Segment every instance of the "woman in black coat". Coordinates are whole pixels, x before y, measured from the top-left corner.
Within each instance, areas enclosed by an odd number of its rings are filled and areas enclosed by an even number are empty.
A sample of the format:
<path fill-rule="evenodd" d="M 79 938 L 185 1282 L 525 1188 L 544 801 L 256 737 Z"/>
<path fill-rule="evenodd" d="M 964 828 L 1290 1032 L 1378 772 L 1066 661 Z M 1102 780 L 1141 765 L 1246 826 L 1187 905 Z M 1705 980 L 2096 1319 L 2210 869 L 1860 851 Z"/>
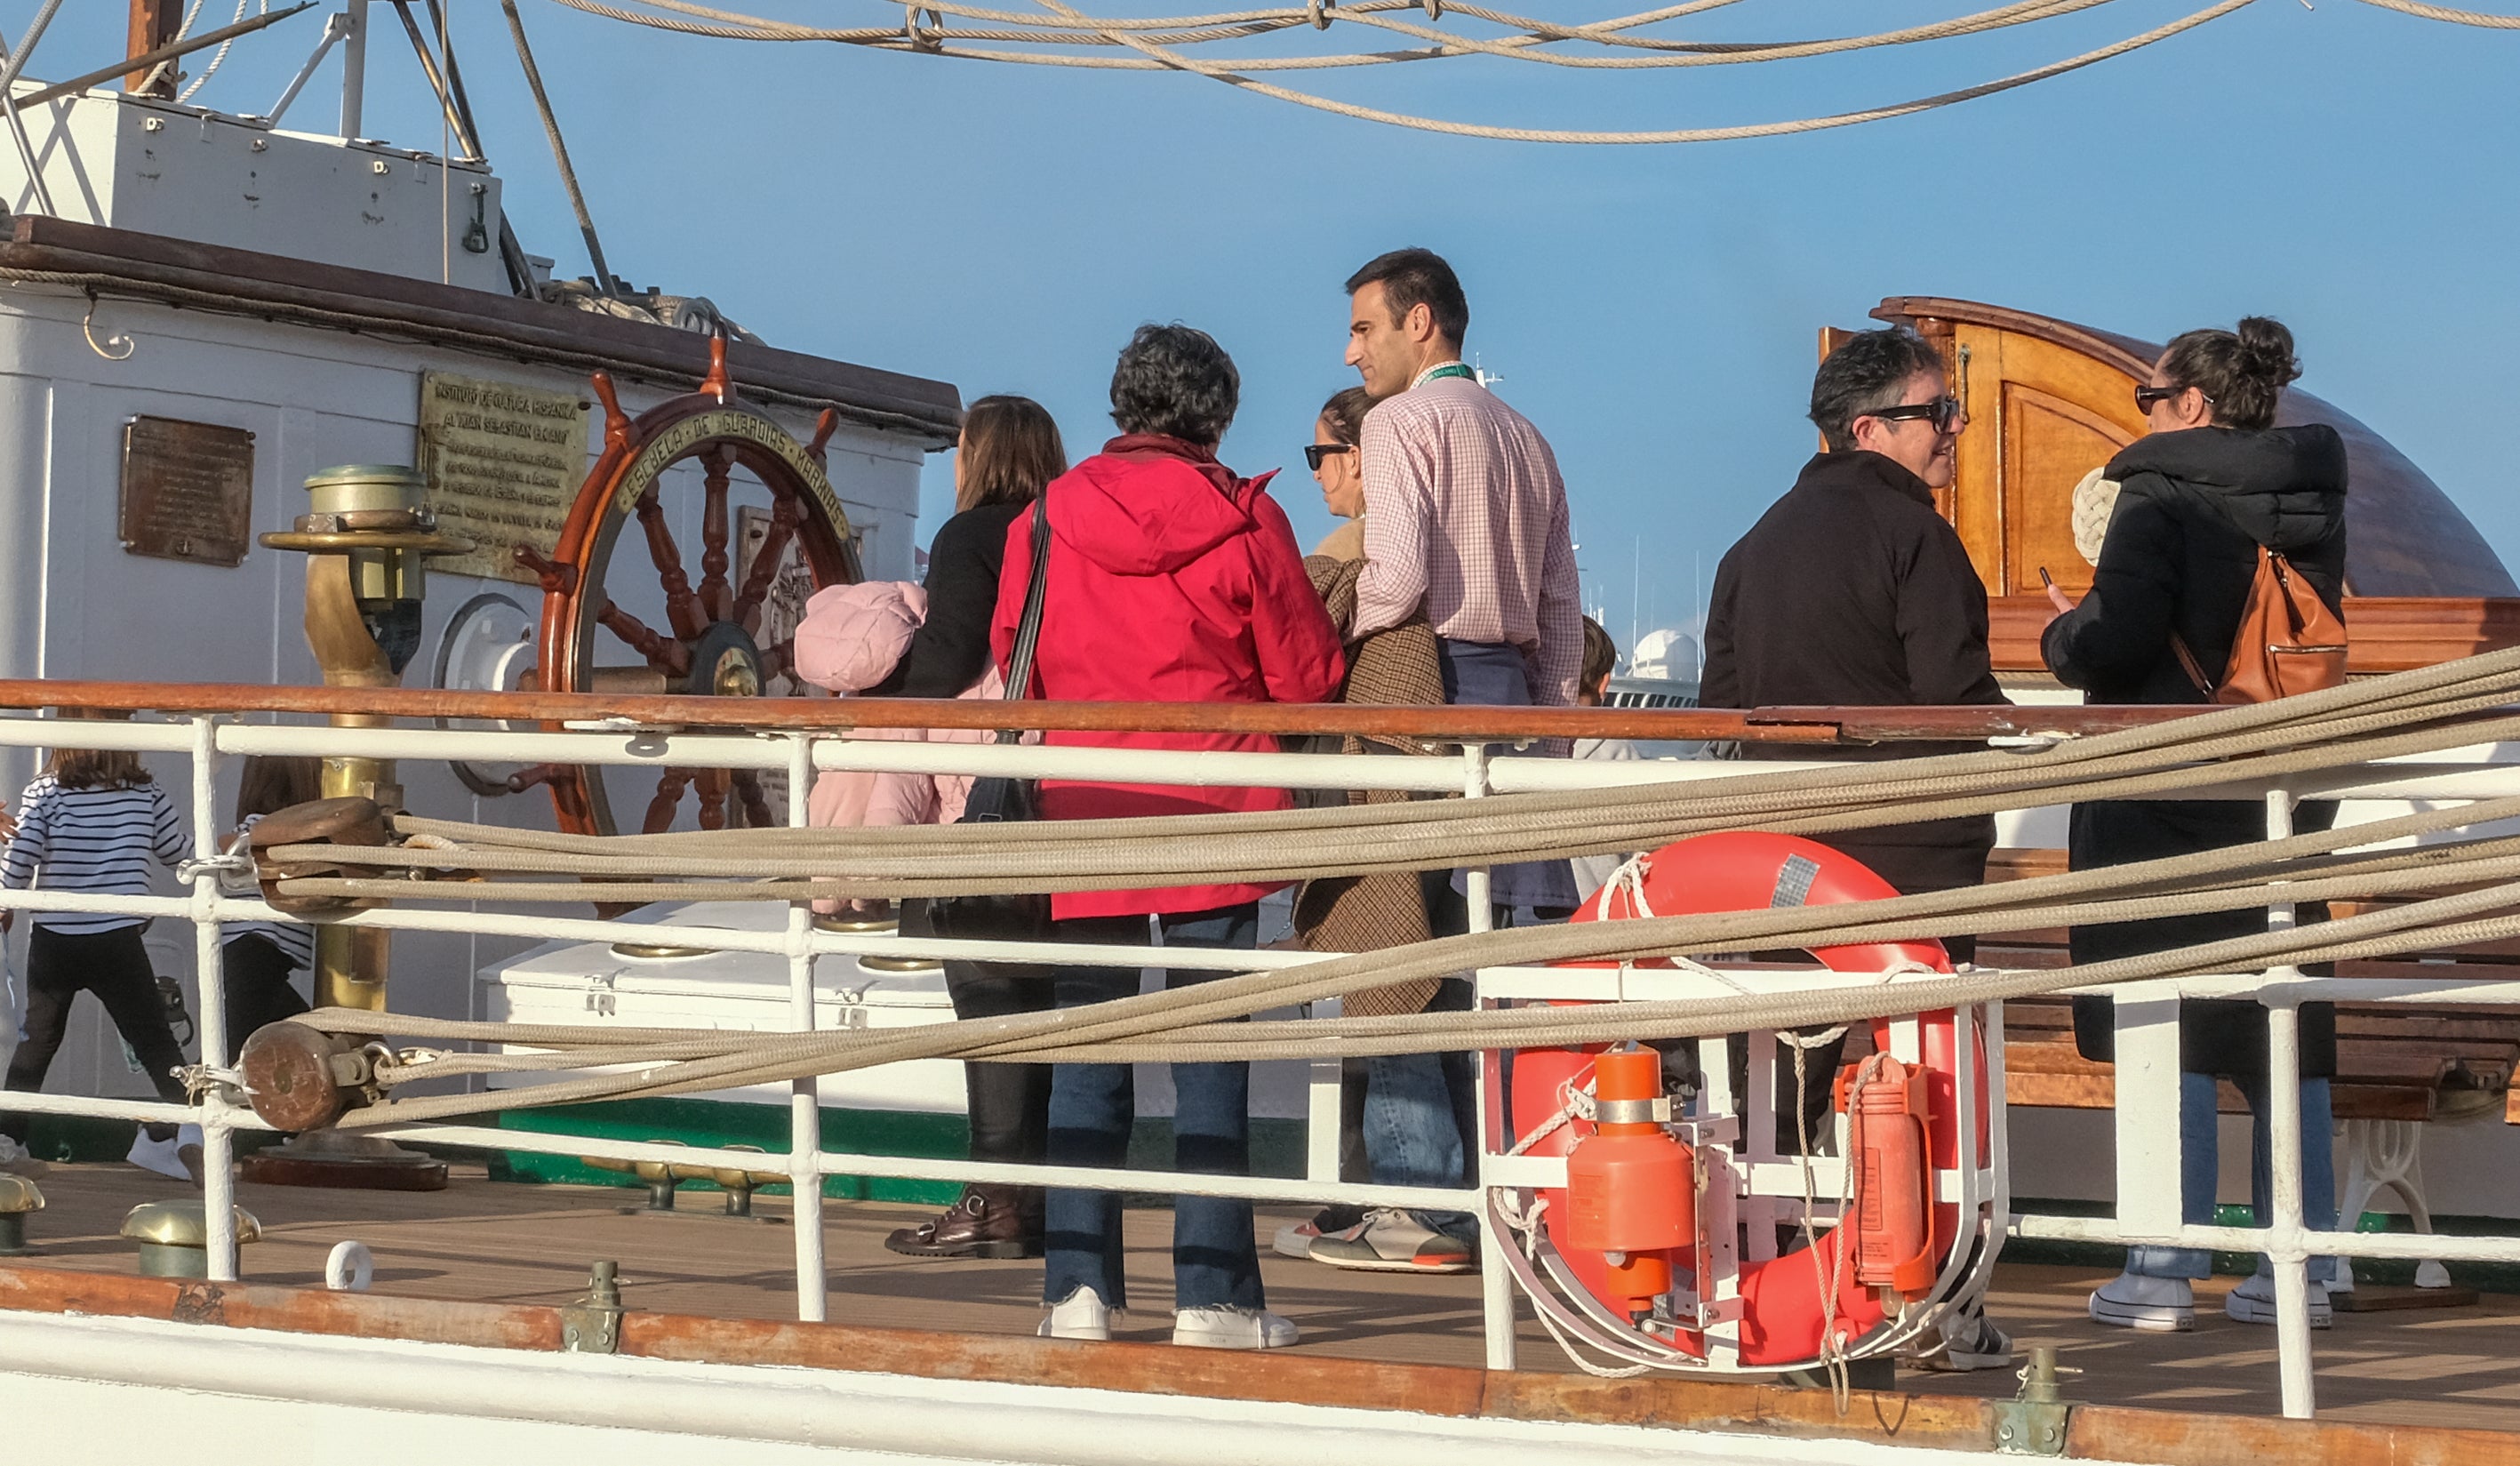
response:
<path fill-rule="evenodd" d="M 2204 704 L 2228 662 L 2263 546 L 2282 555 L 2340 618 L 2346 563 L 2346 457 L 2341 437 L 2326 425 L 2273 427 L 2281 388 L 2300 375 L 2289 331 L 2270 319 L 2248 318 L 2234 331 L 2192 331 L 2172 342 L 2137 397 L 2153 430 L 2117 455 L 2104 476 L 2120 485 L 2091 591 L 2078 607 L 2051 590 L 2060 611 L 2042 639 L 2047 666 L 2092 704 Z M 2262 1221 L 2269 1202 L 2267 1017 L 2263 1006 L 2248 1000 L 2187 1000 L 2181 1005 L 2182 1217 L 2210 1223 L 2216 1198 L 2216 1077 L 2230 1078 L 2248 1097 L 2255 1120 L 2254 1193 Z M 2155 801 L 2086 803 L 2072 808 L 2068 856 L 2077 872 L 2264 841 L 2267 811 L 2256 802 Z M 2091 1296 L 2094 1320 L 2159 1331 L 2192 1326 L 2191 1279 L 2209 1275 L 2207 1252 L 2146 1247 L 2132 1250 L 2126 1274 Z M 2304 1212 L 2309 1226 L 2325 1229 L 2335 1221 L 2329 1081 L 2335 1071 L 2333 1007 L 2323 1003 L 2301 1006 Z M 2267 912 L 2257 909 L 2074 928 L 2072 960 L 2087 963 L 2265 933 Z M 2114 1059 L 2114 1008 L 2107 998 L 2075 998 L 2077 1043 L 2086 1058 Z M 2262 1272 L 2230 1296 L 2226 1310 L 2240 1321 L 2273 1323 L 2271 1276 Z M 2313 1325 L 2326 1324 L 2332 1260 L 2312 1260 Z M 2327 829 L 2334 804 L 2306 803 L 2297 810 L 2296 829 Z M 2325 919 L 2323 907 L 2305 905 L 2302 920 Z"/>
<path fill-rule="evenodd" d="M 953 699 L 979 681 L 990 665 L 990 632 L 1010 525 L 1067 465 L 1058 429 L 1044 407 L 1023 396 L 994 395 L 975 400 L 966 412 L 956 462 L 956 512 L 933 535 L 925 580 L 929 613 L 893 674 L 866 695 Z M 1043 1198 L 1039 1189 L 975 1183 L 943 1214 L 888 1236 L 889 1250 L 919 1257 L 1023 1258 L 1041 1254 Z M 1039 1165 L 1047 1152 L 1050 1068 L 1038 1065 L 979 1064 L 965 1066 L 971 1160 Z M 944 977 L 958 1019 L 971 1019 L 1049 1010 L 1057 1005 L 1048 970 L 1037 966 L 948 960 Z M 902 906 L 902 929 L 910 935 L 926 935 L 924 903 L 913 901 Z"/>

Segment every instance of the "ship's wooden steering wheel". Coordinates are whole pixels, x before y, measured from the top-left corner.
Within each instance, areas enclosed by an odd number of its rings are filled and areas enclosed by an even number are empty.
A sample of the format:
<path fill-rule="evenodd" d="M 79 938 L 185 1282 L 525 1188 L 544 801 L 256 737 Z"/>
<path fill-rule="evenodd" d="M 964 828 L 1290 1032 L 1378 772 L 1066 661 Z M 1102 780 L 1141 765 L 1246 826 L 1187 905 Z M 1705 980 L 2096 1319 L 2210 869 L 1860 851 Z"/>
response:
<path fill-rule="evenodd" d="M 801 444 L 772 418 L 736 398 L 728 383 L 723 339 L 711 343 L 711 370 L 698 391 L 670 399 L 633 418 L 623 412 L 607 374 L 591 379 L 606 413 L 605 447 L 577 495 L 551 558 L 518 545 L 516 561 L 538 574 L 544 593 L 539 638 L 538 686 L 549 691 L 668 693 L 748 697 L 772 693 L 792 667 L 792 637 L 763 646 L 764 608 L 792 550 L 815 588 L 856 582 L 862 574 L 850 527 L 823 465 L 823 450 L 838 422 L 835 411 L 824 411 L 811 444 Z M 785 825 L 754 771 L 673 767 L 661 773 L 637 827 L 648 834 L 672 827 L 688 791 L 696 793 L 700 828 Z M 603 770 L 572 763 L 529 766 L 510 781 L 511 789 L 549 786 L 563 832 L 620 834 Z M 635 517 L 662 592 L 665 628 L 656 630 L 619 605 L 607 587 L 617 540 Z M 700 465 L 700 579 L 695 587 L 669 525 L 667 470 L 688 461 Z M 739 468 L 756 481 L 768 497 L 767 532 L 737 577 L 730 548 Z M 632 665 L 608 665 L 598 660 L 598 627 L 641 659 Z"/>

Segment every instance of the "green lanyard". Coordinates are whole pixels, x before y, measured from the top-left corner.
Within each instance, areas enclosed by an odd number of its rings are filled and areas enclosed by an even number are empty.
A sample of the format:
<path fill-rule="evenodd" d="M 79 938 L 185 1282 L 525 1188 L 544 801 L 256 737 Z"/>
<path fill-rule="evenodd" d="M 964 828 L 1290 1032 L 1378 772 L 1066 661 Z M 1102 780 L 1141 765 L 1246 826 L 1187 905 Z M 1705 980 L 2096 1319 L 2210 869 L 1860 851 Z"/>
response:
<path fill-rule="evenodd" d="M 1434 381 L 1449 378 L 1456 378 L 1476 381 L 1475 373 L 1468 367 L 1457 361 L 1430 369 L 1417 381 L 1417 386 L 1423 386 Z"/>

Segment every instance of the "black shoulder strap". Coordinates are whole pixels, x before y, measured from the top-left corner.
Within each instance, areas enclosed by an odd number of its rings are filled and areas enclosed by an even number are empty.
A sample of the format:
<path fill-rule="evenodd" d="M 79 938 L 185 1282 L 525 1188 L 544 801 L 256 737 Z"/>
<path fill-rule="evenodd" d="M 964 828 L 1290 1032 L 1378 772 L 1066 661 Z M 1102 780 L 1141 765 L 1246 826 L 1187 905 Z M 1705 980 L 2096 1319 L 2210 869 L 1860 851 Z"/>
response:
<path fill-rule="evenodd" d="M 1030 536 L 1030 568 L 1025 601 L 1011 655 L 1004 695 L 1009 700 L 1028 698 L 1031 694 L 1036 651 L 1044 609 L 1051 539 L 1047 514 L 1047 485 L 1033 503 Z M 998 743 L 1014 743 L 1021 737 L 1016 730 L 1003 729 L 995 735 Z"/>

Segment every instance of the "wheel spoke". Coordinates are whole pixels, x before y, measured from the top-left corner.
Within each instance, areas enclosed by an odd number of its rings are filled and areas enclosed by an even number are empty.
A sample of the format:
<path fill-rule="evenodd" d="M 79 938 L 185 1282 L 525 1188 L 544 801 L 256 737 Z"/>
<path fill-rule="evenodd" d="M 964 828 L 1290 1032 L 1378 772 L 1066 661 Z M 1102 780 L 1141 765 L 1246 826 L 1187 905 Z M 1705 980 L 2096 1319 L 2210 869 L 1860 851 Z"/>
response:
<path fill-rule="evenodd" d="M 705 458 L 705 495 L 701 531 L 703 544 L 702 578 L 698 592 L 703 615 L 722 619 L 732 619 L 733 591 L 728 576 L 731 561 L 728 549 L 730 536 L 729 477 L 734 462 L 732 450 L 724 450 Z"/>
<path fill-rule="evenodd" d="M 761 551 L 752 564 L 737 603 L 728 618 L 741 623 L 747 631 L 757 630 L 760 607 L 775 579 L 790 540 L 803 519 L 803 511 L 793 494 L 779 496 L 773 510 L 771 524 Z"/>
<path fill-rule="evenodd" d="M 666 524 L 656 487 L 652 483 L 636 504 L 636 513 L 646 534 L 652 558 L 664 591 L 669 621 L 677 636 L 686 641 L 698 638 L 708 619 L 693 590 L 677 545 Z"/>
<path fill-rule="evenodd" d="M 698 800 L 698 819 L 701 829 L 713 831 L 725 829 L 727 821 L 728 771 L 721 769 L 704 769 L 698 772 L 697 781 Z"/>
<path fill-rule="evenodd" d="M 784 823 L 775 819 L 759 777 L 759 771 L 752 769 L 733 770 L 733 781 L 742 804 L 745 825 L 750 828 L 769 829 Z"/>
<path fill-rule="evenodd" d="M 674 820 L 686 788 L 692 782 L 695 770 L 668 767 L 659 777 L 655 793 L 649 805 L 643 823 L 643 833 L 653 834 L 668 831 Z"/>
<path fill-rule="evenodd" d="M 773 682 L 784 675 L 793 680 L 794 655 L 794 641 L 792 634 L 788 639 L 761 649 L 760 679 L 765 696 Z"/>
<path fill-rule="evenodd" d="M 608 600 L 598 615 L 599 621 L 646 659 L 651 666 L 670 676 L 679 677 L 689 675 L 691 654 L 681 641 L 664 637 Z"/>

